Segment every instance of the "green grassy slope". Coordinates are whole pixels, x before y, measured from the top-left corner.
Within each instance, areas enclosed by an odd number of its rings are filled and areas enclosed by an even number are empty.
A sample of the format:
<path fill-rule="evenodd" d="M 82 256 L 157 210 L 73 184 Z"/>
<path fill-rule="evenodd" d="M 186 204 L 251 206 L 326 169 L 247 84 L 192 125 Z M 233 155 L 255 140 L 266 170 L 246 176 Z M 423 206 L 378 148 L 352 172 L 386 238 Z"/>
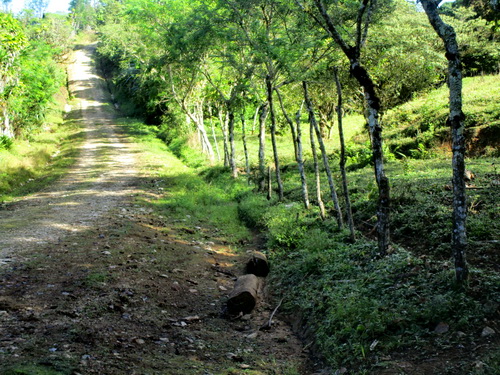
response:
<path fill-rule="evenodd" d="M 389 111 L 384 118 L 385 140 L 390 149 L 394 152 L 400 152 L 410 156 L 418 156 L 418 148 L 425 149 L 436 146 L 448 141 L 450 137 L 446 121 L 448 113 L 448 89 L 445 85 L 440 88 L 432 91 L 394 109 Z M 465 78 L 463 84 L 463 109 L 466 116 L 465 120 L 467 144 L 469 155 L 482 155 L 499 156 L 500 136 L 500 75 Z"/>

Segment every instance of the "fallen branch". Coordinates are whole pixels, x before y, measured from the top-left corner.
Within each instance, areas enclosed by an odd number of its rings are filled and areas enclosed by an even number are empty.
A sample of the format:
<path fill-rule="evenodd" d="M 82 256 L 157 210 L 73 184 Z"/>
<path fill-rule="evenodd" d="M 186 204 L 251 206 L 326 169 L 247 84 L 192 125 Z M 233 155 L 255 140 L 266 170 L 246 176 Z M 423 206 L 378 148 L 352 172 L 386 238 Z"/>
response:
<path fill-rule="evenodd" d="M 277 311 L 281 305 L 284 299 L 284 297 L 281 299 L 276 307 L 271 314 L 269 319 L 267 323 L 259 328 L 259 330 L 266 330 L 270 329 L 272 324 L 272 320 Z"/>
<path fill-rule="evenodd" d="M 217 272 L 230 276 L 234 278 L 238 278 L 237 277 L 233 272 L 225 270 L 220 267 L 213 265 L 210 267 L 215 270 Z"/>

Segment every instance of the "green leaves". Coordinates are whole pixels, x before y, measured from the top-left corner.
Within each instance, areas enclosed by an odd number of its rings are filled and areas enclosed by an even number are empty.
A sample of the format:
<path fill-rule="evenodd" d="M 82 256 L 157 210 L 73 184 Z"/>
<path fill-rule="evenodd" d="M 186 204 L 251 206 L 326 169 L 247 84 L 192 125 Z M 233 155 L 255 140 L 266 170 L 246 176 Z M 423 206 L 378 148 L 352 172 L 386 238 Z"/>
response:
<path fill-rule="evenodd" d="M 0 13 L 0 69 L 7 69 L 12 62 L 9 60 L 15 57 L 21 50 L 27 46 L 28 42 L 20 23 L 9 14 L 4 13 Z"/>

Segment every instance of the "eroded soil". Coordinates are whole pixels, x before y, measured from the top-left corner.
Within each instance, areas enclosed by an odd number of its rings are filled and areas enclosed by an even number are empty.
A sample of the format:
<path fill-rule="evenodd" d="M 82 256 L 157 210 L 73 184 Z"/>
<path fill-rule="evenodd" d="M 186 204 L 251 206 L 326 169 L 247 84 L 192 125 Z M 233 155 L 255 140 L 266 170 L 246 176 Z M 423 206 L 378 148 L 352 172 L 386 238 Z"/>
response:
<path fill-rule="evenodd" d="M 80 104 L 72 111 L 81 116 L 87 137 L 78 162 L 65 178 L 44 191 L 7 206 L 0 215 L 0 374 L 299 374 L 309 374 L 308 355 L 287 324 L 275 316 L 270 329 L 262 330 L 275 306 L 272 299 L 263 298 L 252 315 L 231 319 L 224 312 L 225 301 L 237 275 L 241 274 L 246 255 L 234 253 L 220 233 L 213 228 L 191 228 L 187 221 L 185 231 L 172 231 L 170 218 L 156 215 L 147 205 L 147 200 L 154 200 L 156 192 L 144 182 L 149 176 L 139 176 L 134 147 L 113 123 L 114 113 L 109 103 L 101 80 L 93 71 L 91 46 L 76 52 L 71 84 Z"/>

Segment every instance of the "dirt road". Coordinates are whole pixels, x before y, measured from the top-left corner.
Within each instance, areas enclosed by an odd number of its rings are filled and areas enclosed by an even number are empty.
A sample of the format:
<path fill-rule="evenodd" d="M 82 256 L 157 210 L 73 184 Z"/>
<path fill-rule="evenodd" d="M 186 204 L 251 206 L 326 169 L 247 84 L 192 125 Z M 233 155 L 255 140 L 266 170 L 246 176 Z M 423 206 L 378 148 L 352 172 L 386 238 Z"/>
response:
<path fill-rule="evenodd" d="M 109 99 L 104 89 L 104 81 L 96 75 L 92 62 L 92 53 L 95 47 L 91 45 L 75 52 L 74 61 L 69 70 L 70 88 L 78 103 L 72 108 L 73 114 L 82 120 L 85 139 L 78 162 L 64 178 L 46 190 L 25 198 L 21 202 L 9 206 L 9 210 L 2 211 L 0 217 L 0 263 L 6 263 L 11 256 L 18 257 L 40 245 L 57 243 L 61 238 L 88 229 L 94 225 L 99 218 L 111 208 L 123 205 L 135 191 L 134 180 L 136 174 L 133 148 L 123 135 L 118 135 L 113 120 L 115 113 L 109 105 Z"/>
<path fill-rule="evenodd" d="M 202 241 L 190 238 L 190 231 L 179 233 L 172 229 L 170 219 L 156 214 L 147 201 L 153 203 L 160 193 L 151 186 L 151 176 L 138 175 L 141 159 L 134 146 L 114 122 L 115 114 L 107 99 L 102 80 L 92 70 L 93 46 L 76 51 L 71 77 L 73 90 L 79 102 L 77 110 L 82 118 L 86 139 L 78 162 L 65 178 L 46 190 L 17 202 L 0 212 L 0 247 L 3 264 L 0 268 L 0 374 L 60 375 L 97 374 L 147 374 L 212 375 L 311 374 L 307 352 L 293 335 L 289 326 L 276 315 L 270 330 L 261 330 L 274 308 L 275 302 L 264 298 L 252 315 L 231 319 L 224 315 L 225 300 L 240 269 L 242 256 L 234 253 L 215 228 L 203 228 Z"/>

